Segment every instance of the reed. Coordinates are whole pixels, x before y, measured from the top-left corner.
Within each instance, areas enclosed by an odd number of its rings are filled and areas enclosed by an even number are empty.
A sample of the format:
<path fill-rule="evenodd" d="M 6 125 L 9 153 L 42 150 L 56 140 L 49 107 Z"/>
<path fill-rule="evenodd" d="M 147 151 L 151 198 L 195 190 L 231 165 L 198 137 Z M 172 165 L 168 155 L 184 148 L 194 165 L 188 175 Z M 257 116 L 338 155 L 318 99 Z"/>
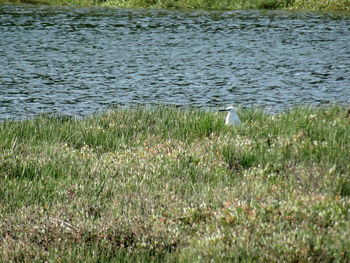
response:
<path fill-rule="evenodd" d="M 117 109 L 80 120 L 60 116 L 42 115 L 30 120 L 18 121 L 7 120 L 0 123 L 0 262 L 117 262 L 121 261 L 162 262 L 234 261 L 291 262 L 348 261 L 350 257 L 350 154 L 350 113 L 343 106 L 298 107 L 283 113 L 269 115 L 258 109 L 238 109 L 243 125 L 237 128 L 224 126 L 224 114 L 212 111 L 164 106 Z"/>

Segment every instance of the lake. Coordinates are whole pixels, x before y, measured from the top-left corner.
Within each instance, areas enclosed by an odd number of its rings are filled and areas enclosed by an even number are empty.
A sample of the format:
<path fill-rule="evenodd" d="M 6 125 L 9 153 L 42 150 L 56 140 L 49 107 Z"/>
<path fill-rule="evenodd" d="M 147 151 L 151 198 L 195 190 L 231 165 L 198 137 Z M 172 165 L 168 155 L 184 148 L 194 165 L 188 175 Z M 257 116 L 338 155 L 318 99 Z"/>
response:
<path fill-rule="evenodd" d="M 19 119 L 28 118 L 46 112 L 53 112 L 78 117 L 86 116 L 112 107 L 156 103 L 213 108 L 229 105 L 244 107 L 260 107 L 271 112 L 277 112 L 299 104 L 350 103 L 350 15 L 335 13 L 242 10 L 232 11 L 182 11 L 104 8 L 83 8 L 22 5 L 10 5 L 2 4 L 0 10 L 0 121 L 9 118 Z"/>

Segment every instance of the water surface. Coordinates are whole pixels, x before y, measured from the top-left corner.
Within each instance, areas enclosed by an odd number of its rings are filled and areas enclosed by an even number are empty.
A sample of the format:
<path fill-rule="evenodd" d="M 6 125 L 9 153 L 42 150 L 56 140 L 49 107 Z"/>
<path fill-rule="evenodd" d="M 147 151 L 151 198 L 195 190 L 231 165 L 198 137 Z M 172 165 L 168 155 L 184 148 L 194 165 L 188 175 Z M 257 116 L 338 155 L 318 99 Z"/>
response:
<path fill-rule="evenodd" d="M 131 105 L 141 103 L 161 103 L 210 107 L 235 104 L 244 107 L 259 106 L 271 111 L 279 111 L 298 104 L 343 103 L 350 103 L 350 16 L 339 14 L 275 11 L 228 11 L 224 12 L 147 10 L 127 10 L 111 8 L 68 8 L 21 5 L 0 5 L 0 119 L 11 118 L 26 118 L 45 112 L 53 112 L 81 117 L 117 105 Z"/>

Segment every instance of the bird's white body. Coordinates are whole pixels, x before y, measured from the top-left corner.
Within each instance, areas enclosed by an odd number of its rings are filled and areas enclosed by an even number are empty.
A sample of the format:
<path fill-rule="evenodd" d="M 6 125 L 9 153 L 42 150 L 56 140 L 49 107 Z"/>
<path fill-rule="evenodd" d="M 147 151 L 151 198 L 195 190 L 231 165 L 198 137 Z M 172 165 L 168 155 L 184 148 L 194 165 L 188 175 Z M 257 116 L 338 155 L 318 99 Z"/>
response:
<path fill-rule="evenodd" d="M 241 121 L 236 112 L 236 109 L 232 106 L 230 106 L 225 109 L 220 111 L 226 111 L 228 112 L 226 116 L 225 123 L 227 125 L 237 126 L 241 125 Z"/>

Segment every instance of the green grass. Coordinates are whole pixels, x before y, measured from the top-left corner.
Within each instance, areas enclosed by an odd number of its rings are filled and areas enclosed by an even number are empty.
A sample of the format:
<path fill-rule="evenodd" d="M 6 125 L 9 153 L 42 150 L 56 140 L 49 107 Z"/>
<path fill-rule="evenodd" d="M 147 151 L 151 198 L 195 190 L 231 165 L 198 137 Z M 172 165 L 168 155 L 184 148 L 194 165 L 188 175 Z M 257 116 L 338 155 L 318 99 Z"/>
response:
<path fill-rule="evenodd" d="M 109 6 L 125 8 L 154 8 L 177 9 L 195 9 L 218 10 L 250 9 L 280 9 L 301 10 L 324 11 L 336 10 L 341 11 L 350 11 L 350 0 L 0 0 L 0 3 L 9 2 L 22 3 L 37 4 L 60 5 L 87 6 Z"/>
<path fill-rule="evenodd" d="M 210 261 L 311 262 L 345 262 L 350 260 L 350 119 L 347 109 L 341 106 L 309 107 L 298 107 L 284 113 L 269 115 L 257 109 L 238 110 L 243 125 L 235 129 L 224 125 L 224 114 L 190 109 L 164 106 L 144 107 L 118 109 L 80 120 L 47 115 L 24 121 L 5 120 L 0 125 L 0 262 L 7 262 L 140 262 L 206 262 Z"/>

